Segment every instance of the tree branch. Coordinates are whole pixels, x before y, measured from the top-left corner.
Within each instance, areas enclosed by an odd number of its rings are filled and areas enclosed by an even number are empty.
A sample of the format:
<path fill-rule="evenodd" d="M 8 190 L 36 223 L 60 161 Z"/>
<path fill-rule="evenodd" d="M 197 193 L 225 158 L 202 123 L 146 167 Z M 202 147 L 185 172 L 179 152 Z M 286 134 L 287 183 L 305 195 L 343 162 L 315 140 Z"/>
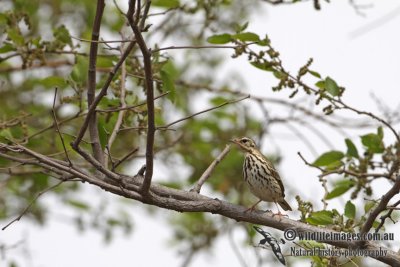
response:
<path fill-rule="evenodd" d="M 87 95 L 87 99 L 88 107 L 90 107 L 94 101 L 95 97 L 96 83 L 96 69 L 97 59 L 98 45 L 97 41 L 99 40 L 101 23 L 102 18 L 105 6 L 105 0 L 98 0 L 97 5 L 95 19 L 93 24 L 92 33 L 92 42 L 90 44 L 89 59 L 88 76 Z M 102 151 L 100 142 L 99 133 L 97 127 L 97 120 L 96 113 L 93 113 L 89 118 L 88 125 L 93 154 L 96 159 L 104 165 L 104 155 Z"/>
<path fill-rule="evenodd" d="M 157 130 L 163 130 L 167 129 L 171 126 L 178 123 L 194 117 L 201 114 L 217 109 L 229 104 L 231 104 L 239 102 L 248 98 L 250 98 L 250 95 L 248 95 L 244 97 L 239 99 L 228 101 L 214 107 L 206 109 L 196 113 L 192 114 L 163 126 L 157 127 Z"/>
<path fill-rule="evenodd" d="M 60 140 L 61 140 L 64 151 L 65 154 L 70 166 L 72 166 L 72 163 L 69 157 L 65 144 L 64 139 L 61 132 L 58 124 L 57 117 L 55 111 L 55 105 L 57 97 L 57 93 L 58 87 L 57 89 L 56 87 L 53 101 L 52 112 L 53 117 L 54 121 L 54 124 L 56 128 L 57 133 L 59 134 Z"/>
<path fill-rule="evenodd" d="M 386 209 L 388 202 L 392 199 L 394 195 L 398 194 L 400 190 L 400 175 L 397 177 L 395 182 L 391 189 L 384 195 L 383 195 L 381 200 L 377 207 L 372 211 L 367 220 L 363 226 L 360 233 L 363 234 L 368 233 L 377 217 L 382 211 Z"/>
<path fill-rule="evenodd" d="M 400 200 L 399 200 L 390 207 L 388 207 L 386 208 L 390 210 L 386 213 L 386 214 L 380 217 L 381 222 L 375 230 L 376 233 L 382 228 L 384 224 L 386 219 L 389 218 L 394 222 L 392 218 L 391 217 L 392 214 L 395 209 L 399 209 L 395 207 L 397 207 L 400 203 Z"/>
<path fill-rule="evenodd" d="M 115 140 L 123 122 L 126 110 L 125 111 L 126 105 L 125 99 L 126 93 L 125 83 L 126 79 L 126 66 L 125 61 L 124 61 L 121 67 L 120 88 L 120 110 L 118 113 L 118 117 L 111 134 L 109 138 L 108 137 L 107 147 L 104 149 L 107 149 L 109 153 L 110 158 L 111 156 L 111 148 Z M 105 164 L 104 164 L 107 168 L 108 164 L 108 158 L 105 158 Z M 122 44 L 120 50 L 122 55 L 124 46 Z"/>
<path fill-rule="evenodd" d="M 202 186 L 210 176 L 212 172 L 215 168 L 229 152 L 230 150 L 230 145 L 226 145 L 226 146 L 224 149 L 217 157 L 209 166 L 204 172 L 199 179 L 195 187 L 194 187 L 189 191 L 200 193 L 201 188 Z"/>
<path fill-rule="evenodd" d="M 107 91 L 108 88 L 112 80 L 122 64 L 126 59 L 132 50 L 136 43 L 135 40 L 132 40 L 119 60 L 113 68 L 109 73 L 109 75 L 106 81 L 101 90 L 92 103 L 88 109 L 88 111 L 84 122 L 75 140 L 71 145 L 75 150 L 79 145 L 87 129 L 92 116 L 96 112 L 96 108 L 99 103 L 104 96 L 106 95 Z"/>
<path fill-rule="evenodd" d="M 145 84 L 147 103 L 147 129 L 146 152 L 146 170 L 141 192 L 146 196 L 149 190 L 152 178 L 153 172 L 153 161 L 154 137 L 156 128 L 155 127 L 154 100 L 154 91 L 152 77 L 151 52 L 147 47 L 146 43 L 142 35 L 141 31 L 135 22 L 133 17 L 135 9 L 135 1 L 129 0 L 129 8 L 126 16 L 137 41 L 137 43 L 143 56 L 143 60 L 145 77 Z M 140 10 L 135 11 L 140 13 Z"/>
<path fill-rule="evenodd" d="M 150 185 L 148 194 L 152 197 L 144 197 L 141 193 L 142 184 L 144 179 L 143 174 L 143 169 L 134 177 L 125 176 L 113 173 L 113 177 L 108 178 L 113 179 L 117 175 L 119 180 L 130 179 L 123 189 L 120 184 L 109 183 L 85 172 L 75 167 L 73 168 L 69 167 L 67 162 L 56 160 L 32 151 L 20 145 L 12 146 L 0 143 L 0 148 L 14 153 L 27 154 L 37 159 L 28 161 L 16 158 L 15 161 L 27 164 L 38 165 L 49 171 L 53 171 L 56 167 L 62 176 L 72 175 L 94 185 L 114 194 L 122 196 L 162 208 L 183 212 L 207 212 L 216 214 L 239 221 L 242 221 L 267 226 L 280 230 L 293 229 L 300 233 L 308 232 L 313 233 L 338 233 L 330 229 L 314 226 L 287 218 L 274 216 L 261 211 L 245 212 L 246 207 L 235 205 L 225 201 L 217 199 L 213 199 L 197 193 L 180 190 L 167 187 L 153 183 Z M 371 252 L 371 257 L 388 264 L 392 266 L 398 266 L 400 263 L 400 255 L 391 250 L 376 243 L 367 241 L 361 245 L 358 241 L 338 240 L 324 240 L 323 243 L 329 244 L 337 247 L 349 249 L 363 249 L 371 251 L 383 250 L 387 251 L 387 255 L 378 255 Z M 399 189 L 394 187 L 382 198 L 386 199 L 390 192 L 398 190 Z M 396 187 L 400 187 L 400 175 L 396 183 Z M 4 153 L 0 153 L 0 156 L 4 157 Z"/>
<path fill-rule="evenodd" d="M 62 184 L 65 180 L 61 180 L 56 184 L 38 193 L 30 203 L 16 218 L 11 221 L 6 225 L 2 228 L 3 231 L 15 222 L 19 221 L 29 210 L 39 197 L 57 187 Z"/>

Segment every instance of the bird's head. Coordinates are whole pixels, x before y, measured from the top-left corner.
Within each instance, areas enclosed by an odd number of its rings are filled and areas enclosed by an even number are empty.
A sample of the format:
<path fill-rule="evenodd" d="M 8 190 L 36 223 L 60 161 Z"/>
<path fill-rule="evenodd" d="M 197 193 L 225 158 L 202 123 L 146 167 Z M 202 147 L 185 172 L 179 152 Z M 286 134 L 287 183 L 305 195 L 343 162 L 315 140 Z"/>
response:
<path fill-rule="evenodd" d="M 230 140 L 230 141 L 239 146 L 240 149 L 245 152 L 250 152 L 257 149 L 257 148 L 254 141 L 251 139 L 247 137 L 242 137 L 240 138 L 235 138 Z"/>

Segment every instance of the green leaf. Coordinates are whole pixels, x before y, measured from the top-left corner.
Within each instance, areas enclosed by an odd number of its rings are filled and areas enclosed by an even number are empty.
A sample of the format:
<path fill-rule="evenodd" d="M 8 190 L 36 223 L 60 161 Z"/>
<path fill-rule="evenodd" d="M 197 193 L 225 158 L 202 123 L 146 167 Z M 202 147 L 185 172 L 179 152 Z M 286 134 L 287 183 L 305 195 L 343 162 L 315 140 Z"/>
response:
<path fill-rule="evenodd" d="M 341 195 L 345 193 L 351 188 L 355 185 L 354 181 L 347 179 L 343 179 L 345 180 L 340 180 L 340 181 L 336 183 L 334 189 L 330 192 L 329 192 L 325 198 L 327 200 L 332 199 Z"/>
<path fill-rule="evenodd" d="M 6 43 L 1 47 L 0 48 L 0 54 L 5 53 L 12 51 L 15 51 L 16 49 L 15 47 L 8 43 Z"/>
<path fill-rule="evenodd" d="M 374 221 L 372 227 L 376 229 L 376 227 L 377 229 L 380 224 L 380 221 Z M 384 227 L 383 227 L 379 230 L 384 230 Z"/>
<path fill-rule="evenodd" d="M 9 128 L 5 128 L 0 131 L 0 140 L 8 142 L 8 141 L 13 140 L 13 136 L 10 129 Z"/>
<path fill-rule="evenodd" d="M 354 204 L 349 200 L 350 201 L 347 201 L 345 206 L 344 215 L 350 219 L 354 219 L 355 217 L 356 212 L 356 208 Z"/>
<path fill-rule="evenodd" d="M 265 71 L 274 71 L 274 70 L 269 63 L 251 62 L 251 66 L 252 65 L 257 68 Z"/>
<path fill-rule="evenodd" d="M 365 213 L 368 213 L 376 204 L 375 202 L 371 201 L 366 201 L 368 202 L 364 205 L 364 209 Z"/>
<path fill-rule="evenodd" d="M 67 84 L 64 78 L 57 76 L 51 76 L 44 79 L 42 79 L 40 83 L 44 86 L 48 88 L 57 87 L 64 88 Z"/>
<path fill-rule="evenodd" d="M 378 136 L 382 141 L 384 136 L 383 130 L 384 129 L 380 126 L 379 128 L 378 126 L 377 133 Z"/>
<path fill-rule="evenodd" d="M 53 29 L 53 35 L 55 39 L 59 41 L 63 44 L 68 45 L 71 47 L 73 46 L 71 37 L 69 32 L 65 25 L 62 25 L 57 28 Z"/>
<path fill-rule="evenodd" d="M 323 211 L 319 211 L 311 213 L 309 217 L 305 220 L 309 223 L 315 225 L 328 225 L 333 223 L 333 212 L 330 211 L 322 210 Z"/>
<path fill-rule="evenodd" d="M 108 140 L 107 126 L 104 118 L 103 117 L 99 117 L 98 122 L 97 128 L 98 128 L 99 137 L 101 146 L 104 151 L 105 146 L 106 147 Z"/>
<path fill-rule="evenodd" d="M 212 103 L 214 105 L 220 105 L 229 101 L 229 100 L 223 97 L 219 96 L 215 97 L 214 97 L 210 99 L 210 103 Z"/>
<path fill-rule="evenodd" d="M 246 22 L 241 25 L 239 24 L 235 25 L 236 32 L 241 32 L 245 30 L 246 30 L 247 26 L 248 28 L 249 23 L 248 21 Z"/>
<path fill-rule="evenodd" d="M 71 77 L 74 81 L 79 83 L 83 83 L 86 81 L 88 73 L 88 59 L 84 57 L 80 56 L 78 56 L 77 59 L 77 61 L 73 67 L 70 76 L 71 74 Z"/>
<path fill-rule="evenodd" d="M 116 59 L 116 57 L 98 57 L 97 60 L 97 64 L 96 62 L 97 67 L 104 68 L 109 68 L 114 66 L 114 62 Z"/>
<path fill-rule="evenodd" d="M 340 89 L 336 82 L 328 76 L 325 80 L 325 87 L 328 93 L 329 93 L 333 96 L 338 96 L 340 93 Z"/>
<path fill-rule="evenodd" d="M 274 70 L 273 73 L 274 76 L 278 79 L 286 78 L 287 76 L 287 74 L 283 72 L 276 70 Z"/>
<path fill-rule="evenodd" d="M 326 198 L 327 200 L 332 199 L 341 195 L 347 192 L 351 187 L 337 187 L 332 190 L 332 191 L 327 194 Z"/>
<path fill-rule="evenodd" d="M 232 36 L 232 38 L 245 42 L 247 41 L 251 42 L 255 42 L 260 41 L 260 37 L 256 34 L 251 32 L 242 32 L 244 33 L 239 33 Z"/>
<path fill-rule="evenodd" d="M 331 151 L 323 154 L 318 158 L 317 158 L 313 164 L 313 165 L 321 167 L 322 166 L 327 166 L 331 164 L 341 160 L 344 156 L 344 154 L 340 151 Z"/>
<path fill-rule="evenodd" d="M 163 83 L 163 86 L 164 90 L 162 91 L 169 91 L 168 98 L 172 101 L 174 101 L 176 94 L 175 84 L 174 83 L 170 75 L 166 72 L 162 70 L 160 72 L 161 79 Z"/>
<path fill-rule="evenodd" d="M 318 81 L 315 85 L 320 89 L 325 89 L 325 81 L 321 80 L 322 81 Z"/>
<path fill-rule="evenodd" d="M 347 150 L 346 155 L 350 157 L 359 158 L 359 156 L 358 151 L 356 147 L 352 141 L 350 139 L 346 138 L 345 141 L 347 148 Z"/>
<path fill-rule="evenodd" d="M 363 145 L 367 147 L 368 151 L 372 153 L 383 153 L 385 148 L 383 143 L 382 138 L 380 135 L 372 133 L 368 134 L 361 136 L 361 141 Z"/>
<path fill-rule="evenodd" d="M 207 38 L 207 42 L 213 44 L 224 44 L 228 43 L 232 40 L 232 36 L 229 34 L 222 34 L 218 35 L 214 35 Z"/>
<path fill-rule="evenodd" d="M 2 26 L 6 24 L 8 20 L 9 15 L 8 17 L 7 14 L 3 13 L 0 13 L 0 25 L 2 25 Z"/>
<path fill-rule="evenodd" d="M 80 210 L 85 211 L 86 211 L 90 210 L 90 206 L 85 203 L 81 201 L 73 200 L 67 200 L 66 203 L 71 206 Z"/>
<path fill-rule="evenodd" d="M 176 8 L 180 6 L 180 4 L 179 0 L 152 0 L 151 3 L 154 6 L 166 8 Z"/>
<path fill-rule="evenodd" d="M 169 93 L 166 97 L 173 102 L 175 101 L 176 93 L 175 81 L 178 76 L 179 76 L 179 72 L 174 65 L 172 60 L 168 60 L 162 67 L 160 71 L 161 80 L 163 81 L 163 87 L 164 91 L 169 91 Z"/>
<path fill-rule="evenodd" d="M 24 45 L 24 38 L 18 30 L 13 28 L 11 28 L 7 30 L 8 37 L 17 45 L 20 46 Z"/>
<path fill-rule="evenodd" d="M 315 77 L 320 78 L 321 78 L 321 75 L 317 72 L 310 70 L 308 70 L 309 73 Z"/>

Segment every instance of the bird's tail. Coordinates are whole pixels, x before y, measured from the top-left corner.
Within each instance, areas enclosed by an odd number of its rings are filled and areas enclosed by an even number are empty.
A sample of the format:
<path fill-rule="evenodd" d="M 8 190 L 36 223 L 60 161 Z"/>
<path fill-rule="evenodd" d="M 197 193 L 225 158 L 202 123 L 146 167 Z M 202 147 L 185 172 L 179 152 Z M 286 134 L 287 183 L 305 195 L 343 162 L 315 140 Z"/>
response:
<path fill-rule="evenodd" d="M 292 209 L 288 203 L 283 199 L 283 200 L 277 203 L 286 211 L 292 211 Z"/>

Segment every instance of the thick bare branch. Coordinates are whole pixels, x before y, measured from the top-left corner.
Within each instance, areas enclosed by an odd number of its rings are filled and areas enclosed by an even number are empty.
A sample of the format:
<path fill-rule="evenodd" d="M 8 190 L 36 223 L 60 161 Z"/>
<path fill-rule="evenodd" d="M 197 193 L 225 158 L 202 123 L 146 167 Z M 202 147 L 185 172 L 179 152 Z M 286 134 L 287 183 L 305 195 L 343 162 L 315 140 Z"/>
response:
<path fill-rule="evenodd" d="M 92 33 L 92 41 L 94 41 L 90 43 L 89 62 L 88 73 L 87 98 L 88 106 L 90 107 L 94 101 L 95 97 L 96 83 L 96 68 L 97 60 L 98 44 L 96 41 L 99 41 L 101 22 L 105 5 L 105 0 L 98 0 L 97 5 L 95 19 L 93 24 Z M 99 134 L 97 127 L 97 118 L 94 112 L 90 117 L 88 124 L 90 138 L 94 157 L 100 162 L 104 165 L 104 155 L 102 152 L 100 141 Z"/>
<path fill-rule="evenodd" d="M 45 170 L 54 171 L 55 166 L 63 176 L 70 175 L 81 179 L 89 183 L 97 186 L 109 192 L 152 205 L 171 210 L 182 212 L 207 212 L 221 215 L 238 221 L 242 221 L 266 226 L 281 230 L 293 229 L 300 233 L 308 232 L 311 233 L 338 233 L 330 229 L 311 225 L 287 218 L 281 217 L 278 218 L 271 213 L 266 213 L 262 211 L 245 212 L 246 207 L 238 206 L 222 200 L 210 198 L 197 193 L 175 189 L 152 183 L 149 188 L 149 192 L 150 197 L 144 197 L 141 193 L 142 184 L 144 180 L 143 173 L 144 168 L 134 177 L 124 176 L 112 173 L 113 176 L 108 178 L 113 179 L 116 175 L 120 181 L 126 180 L 129 182 L 123 187 L 119 184 L 109 183 L 91 175 L 85 174 L 85 171 L 69 167 L 67 162 L 56 161 L 48 157 L 32 151 L 20 145 L 12 146 L 1 144 L 0 147 L 2 151 L 7 150 L 13 153 L 32 156 L 37 160 L 32 161 L 20 160 L 15 160 L 27 164 L 42 166 Z M 387 250 L 387 255 L 379 255 L 371 253 L 372 257 L 391 266 L 398 266 L 400 263 L 400 255 L 392 251 L 373 242 L 360 243 L 356 241 L 340 240 L 324 240 L 323 243 L 329 244 L 337 247 L 349 249 L 362 249 L 372 251 Z M 400 183 L 400 175 L 395 186 L 382 199 L 386 199 L 390 192 L 398 190 Z M 0 156 L 4 157 L 4 153 L 0 153 Z"/>
<path fill-rule="evenodd" d="M 135 22 L 134 19 L 135 5 L 135 1 L 129 0 L 129 8 L 127 14 L 127 18 L 130 26 L 134 34 L 137 41 L 138 46 L 143 56 L 143 60 L 145 77 L 145 83 L 147 102 L 147 129 L 146 152 L 146 167 L 145 178 L 142 187 L 142 193 L 146 196 L 150 186 L 151 182 L 153 173 L 153 161 L 154 137 L 156 128 L 155 127 L 154 100 L 154 91 L 152 77 L 151 52 L 147 47 L 146 43 L 142 35 L 141 30 Z M 140 9 L 136 11 L 136 12 L 140 12 Z"/>

